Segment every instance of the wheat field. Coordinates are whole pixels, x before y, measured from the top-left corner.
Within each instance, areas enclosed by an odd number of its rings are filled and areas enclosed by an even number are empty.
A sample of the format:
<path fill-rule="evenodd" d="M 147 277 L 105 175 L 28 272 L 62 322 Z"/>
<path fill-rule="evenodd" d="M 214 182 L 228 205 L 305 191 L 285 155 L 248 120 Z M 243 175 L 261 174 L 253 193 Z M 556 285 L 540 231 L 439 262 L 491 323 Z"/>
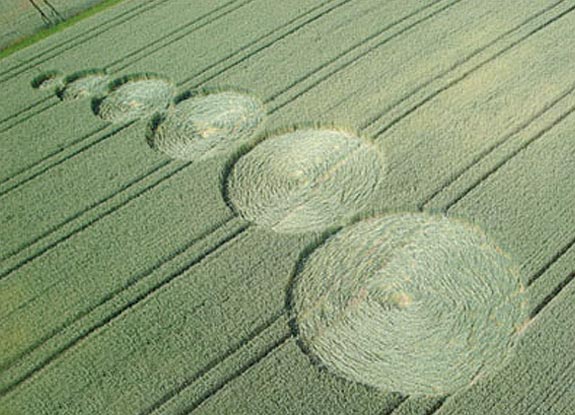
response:
<path fill-rule="evenodd" d="M 368 414 L 379 415 L 514 414 L 575 415 L 575 109 L 575 2 L 570 0 L 512 1 L 432 0 L 296 0 L 287 2 L 256 0 L 128 0 L 0 60 L 0 414 Z"/>

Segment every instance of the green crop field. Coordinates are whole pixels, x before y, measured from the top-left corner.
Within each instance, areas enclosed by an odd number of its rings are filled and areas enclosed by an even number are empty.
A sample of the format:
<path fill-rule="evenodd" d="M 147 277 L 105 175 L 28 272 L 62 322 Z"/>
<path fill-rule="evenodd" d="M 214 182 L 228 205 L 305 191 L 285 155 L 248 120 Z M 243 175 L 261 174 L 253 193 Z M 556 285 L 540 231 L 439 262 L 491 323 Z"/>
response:
<path fill-rule="evenodd" d="M 442 415 L 450 414 L 575 415 L 575 0 L 388 0 L 144 0 L 119 3 L 0 60 L 0 414 L 299 414 Z"/>

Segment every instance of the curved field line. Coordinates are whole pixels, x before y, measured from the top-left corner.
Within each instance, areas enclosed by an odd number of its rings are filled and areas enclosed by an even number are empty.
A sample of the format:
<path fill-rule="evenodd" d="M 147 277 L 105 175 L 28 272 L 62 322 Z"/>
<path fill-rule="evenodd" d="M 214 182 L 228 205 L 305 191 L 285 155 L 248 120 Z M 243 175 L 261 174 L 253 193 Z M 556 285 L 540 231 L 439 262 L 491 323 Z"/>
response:
<path fill-rule="evenodd" d="M 222 9 L 241 0 L 231 0 L 231 1 L 199 17 L 195 18 L 171 32 L 162 36 L 154 41 L 139 49 L 126 55 L 128 57 L 140 52 L 145 51 L 149 48 L 186 28 L 199 22 L 204 19 L 208 19 L 214 14 L 218 13 Z M 244 0 L 244 2 L 225 12 L 213 18 L 206 23 L 203 23 L 189 30 L 186 34 L 186 36 L 201 28 L 238 9 L 254 1 L 255 0 Z M 167 45 L 163 45 L 148 53 L 140 55 L 138 58 L 131 61 L 130 65 L 156 52 Z M 35 64 L 40 64 L 56 56 L 60 53 L 70 50 L 76 46 L 78 46 L 75 44 L 54 55 L 50 56 Z M 3 129 L 0 133 L 12 128 L 23 121 L 17 121 L 8 127 Z M 16 115 L 12 115 L 0 121 L 1 124 L 6 122 L 17 116 Z M 95 34 L 86 40 L 88 40 L 100 35 L 103 32 Z M 103 69 L 109 69 L 110 64 L 103 66 Z M 20 115 L 26 112 L 21 110 L 16 114 Z M 26 69 L 14 75 L 18 75 L 28 70 Z M 123 68 L 109 72 L 112 74 Z M 56 105 L 61 101 L 57 100 L 52 106 Z M 37 104 L 33 104 L 28 107 L 32 108 Z M 113 64 L 117 63 L 124 58 L 119 59 L 121 60 L 113 62 Z M 30 117 L 24 119 L 24 121 L 30 118 Z M 4 80 L 0 80 L 1 84 Z M 168 0 L 161 0 L 164 2 Z M 50 107 L 43 109 L 46 110 Z M 37 115 L 39 112 L 33 115 Z"/>
<path fill-rule="evenodd" d="M 141 2 L 131 9 L 124 12 L 99 25 L 77 35 L 65 39 L 60 43 L 43 50 L 32 57 L 21 61 L 17 64 L 0 72 L 0 84 L 9 80 L 43 62 L 91 39 L 111 29 L 127 22 L 133 18 L 150 10 L 164 3 L 169 0 L 149 0 Z M 36 62 L 33 61 L 41 58 L 48 54 L 79 39 L 80 40 L 72 46 L 58 51 L 48 57 Z M 24 69 L 15 73 L 8 75 L 11 72 L 21 68 L 29 64 L 31 64 Z M 136 11 L 137 12 L 123 20 L 120 20 L 128 15 Z M 102 28 L 110 23 L 110 27 Z M 92 32 L 98 32 L 93 35 Z M 149 4 L 156 2 L 156 4 Z M 144 10 L 138 10 L 144 8 Z"/>
<path fill-rule="evenodd" d="M 0 397 L 5 396 L 20 385 L 34 377 L 39 372 L 66 353 L 70 348 L 74 347 L 109 324 L 124 315 L 142 301 L 154 295 L 157 291 L 171 283 L 193 267 L 202 263 L 238 239 L 251 227 L 248 223 L 239 226 L 235 231 L 227 235 L 219 242 L 179 268 L 142 293 L 141 293 L 108 316 L 91 327 L 83 327 L 79 334 L 65 344 L 59 347 L 57 351 L 43 359 L 32 368 L 12 382 L 0 391 Z M 179 256 L 185 254 L 187 250 L 207 236 L 230 222 L 236 216 L 232 215 L 214 229 L 209 230 L 204 234 L 194 239 L 164 260 L 159 262 L 133 278 L 124 286 L 109 294 L 97 304 L 93 305 L 90 309 L 84 311 L 80 317 L 85 317 L 96 309 L 111 301 L 127 289 L 134 285 Z M 12 363 L 7 365 L 3 370 L 12 367 L 16 360 L 40 347 L 59 332 L 66 329 L 78 320 L 74 318 L 74 321 L 68 322 L 56 329 L 50 334 L 33 345 L 19 356 Z"/>

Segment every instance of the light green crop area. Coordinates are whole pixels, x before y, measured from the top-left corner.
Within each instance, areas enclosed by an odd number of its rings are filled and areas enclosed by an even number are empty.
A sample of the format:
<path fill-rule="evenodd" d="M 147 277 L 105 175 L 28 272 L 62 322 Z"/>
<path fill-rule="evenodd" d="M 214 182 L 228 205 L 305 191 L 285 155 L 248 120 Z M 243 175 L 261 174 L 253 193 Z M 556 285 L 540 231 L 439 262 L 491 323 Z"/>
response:
<path fill-rule="evenodd" d="M 572 415 L 575 392 L 573 309 L 575 302 L 575 55 L 573 49 L 575 5 L 572 1 L 372 0 L 198 0 L 193 2 L 151 0 L 123 2 L 0 60 L 0 249 L 0 414 L 365 414 L 369 415 L 518 414 Z"/>

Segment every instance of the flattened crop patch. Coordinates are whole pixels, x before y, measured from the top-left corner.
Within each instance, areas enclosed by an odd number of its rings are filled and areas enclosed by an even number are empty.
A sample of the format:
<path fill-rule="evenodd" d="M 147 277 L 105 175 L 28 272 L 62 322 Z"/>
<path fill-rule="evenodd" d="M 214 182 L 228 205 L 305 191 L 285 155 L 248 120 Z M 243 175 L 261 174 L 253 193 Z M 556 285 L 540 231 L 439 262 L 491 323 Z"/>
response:
<path fill-rule="evenodd" d="M 151 147 L 174 159 L 195 161 L 209 158 L 223 153 L 243 142 L 253 134 L 263 119 L 264 111 L 262 103 L 257 99 L 249 95 L 232 91 L 224 91 L 193 96 L 180 102 L 173 108 L 152 123 L 148 138 L 148 142 Z"/>
<path fill-rule="evenodd" d="M 148 116 L 156 112 L 164 110 L 169 106 L 173 99 L 175 88 L 169 81 L 155 76 L 145 74 L 130 76 L 114 81 L 110 86 L 108 95 L 101 100 L 96 101 L 94 108 L 94 113 L 104 120 L 116 123 L 132 121 Z"/>
<path fill-rule="evenodd" d="M 312 357 L 333 372 L 345 378 L 387 391 L 395 391 L 411 395 L 445 395 L 469 384 L 476 378 L 495 371 L 514 347 L 517 328 L 527 317 L 522 285 L 518 271 L 511 259 L 480 230 L 465 223 L 442 217 L 423 214 L 398 214 L 359 222 L 335 234 L 309 256 L 295 279 L 290 301 L 301 345 Z"/>
<path fill-rule="evenodd" d="M 65 78 L 63 87 L 58 92 L 59 98 L 63 100 L 73 100 L 85 98 L 101 97 L 105 95 L 108 88 L 109 79 L 104 70 L 86 70 L 71 75 Z"/>
<path fill-rule="evenodd" d="M 242 217 L 260 226 L 282 233 L 292 233 L 324 230 L 332 226 L 336 226 L 366 208 L 373 199 L 383 175 L 384 166 L 383 159 L 374 146 L 350 133 L 331 129 L 302 129 L 269 138 L 258 145 L 251 151 L 239 159 L 231 171 L 227 188 L 229 200 Z"/>

